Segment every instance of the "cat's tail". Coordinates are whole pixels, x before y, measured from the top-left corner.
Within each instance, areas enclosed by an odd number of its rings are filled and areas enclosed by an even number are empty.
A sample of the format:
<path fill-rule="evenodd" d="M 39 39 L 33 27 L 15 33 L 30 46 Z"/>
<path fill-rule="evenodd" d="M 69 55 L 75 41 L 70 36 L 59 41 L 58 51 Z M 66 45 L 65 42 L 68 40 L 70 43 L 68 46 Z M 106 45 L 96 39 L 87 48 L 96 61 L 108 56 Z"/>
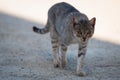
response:
<path fill-rule="evenodd" d="M 35 26 L 33 26 L 33 31 L 40 34 L 44 34 L 49 32 L 49 26 L 45 26 L 47 27 L 41 29 Z"/>

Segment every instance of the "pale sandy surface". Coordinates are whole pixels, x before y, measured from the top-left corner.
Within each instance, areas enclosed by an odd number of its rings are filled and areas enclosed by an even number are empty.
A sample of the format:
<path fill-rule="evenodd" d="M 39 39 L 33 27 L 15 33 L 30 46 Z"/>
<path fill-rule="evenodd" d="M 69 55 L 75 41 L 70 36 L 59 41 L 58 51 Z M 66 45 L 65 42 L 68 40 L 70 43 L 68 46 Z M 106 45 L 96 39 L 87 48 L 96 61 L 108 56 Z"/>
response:
<path fill-rule="evenodd" d="M 89 43 L 87 54 L 86 56 L 84 70 L 86 71 L 87 75 L 86 77 L 80 77 L 76 76 L 77 52 L 77 46 L 75 45 L 70 46 L 68 52 L 67 56 L 68 62 L 67 67 L 64 69 L 55 68 L 53 67 L 52 56 L 53 58 L 52 53 L 50 41 L 49 34 L 43 35 L 39 35 L 32 32 L 32 26 L 35 25 L 43 28 L 47 18 L 47 11 L 51 5 L 57 2 L 59 2 L 59 0 L 53 0 L 49 1 L 45 0 L 44 1 L 36 0 L 4 0 L 0 0 L 0 80 L 120 80 L 120 29 L 120 25 L 119 21 L 120 18 L 119 13 L 120 15 L 119 5 L 119 1 L 112 1 L 112 0 L 104 2 L 104 0 L 103 1 L 93 0 L 87 2 L 87 0 L 82 1 L 80 0 L 75 0 L 80 2 L 80 6 L 78 2 L 72 2 L 72 0 L 67 1 L 75 6 L 80 10 L 81 10 L 87 14 L 91 19 L 94 15 L 97 18 L 96 31 L 94 36 Z M 46 2 L 47 4 L 44 3 Z"/>

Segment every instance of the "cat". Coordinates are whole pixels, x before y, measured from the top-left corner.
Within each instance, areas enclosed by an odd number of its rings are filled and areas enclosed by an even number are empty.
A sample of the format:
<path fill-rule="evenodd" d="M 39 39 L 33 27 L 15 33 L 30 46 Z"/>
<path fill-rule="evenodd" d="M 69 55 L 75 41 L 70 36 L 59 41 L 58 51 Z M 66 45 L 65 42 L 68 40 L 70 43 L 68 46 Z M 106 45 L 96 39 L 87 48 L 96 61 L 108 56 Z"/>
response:
<path fill-rule="evenodd" d="M 85 55 L 86 54 L 87 44 L 89 40 L 92 36 L 94 34 L 94 30 L 96 19 L 94 16 L 90 21 L 86 15 L 80 12 L 71 5 L 65 2 L 61 2 L 54 5 L 49 9 L 48 14 L 48 18 L 47 23 L 45 27 L 41 29 L 35 26 L 33 26 L 33 31 L 37 33 L 44 34 L 50 32 L 51 42 L 53 51 L 53 55 L 54 59 L 53 58 L 54 66 L 55 67 L 60 67 L 64 68 L 65 67 L 67 62 L 66 55 L 67 47 L 71 44 L 75 44 L 76 42 L 79 46 L 78 51 L 77 70 L 77 75 L 81 76 L 85 76 L 86 75 L 82 68 L 83 68 Z M 59 53 L 59 48 L 60 50 L 61 53 Z"/>

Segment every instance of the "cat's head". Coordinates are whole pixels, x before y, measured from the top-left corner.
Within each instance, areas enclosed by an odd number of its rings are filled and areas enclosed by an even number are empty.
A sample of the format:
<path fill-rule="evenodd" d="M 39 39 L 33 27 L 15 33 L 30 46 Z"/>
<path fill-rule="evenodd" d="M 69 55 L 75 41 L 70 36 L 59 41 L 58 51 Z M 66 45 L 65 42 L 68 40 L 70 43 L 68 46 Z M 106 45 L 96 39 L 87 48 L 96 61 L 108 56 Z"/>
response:
<path fill-rule="evenodd" d="M 80 40 L 84 42 L 90 39 L 92 36 L 93 35 L 95 26 L 96 18 L 95 17 L 90 20 L 88 20 L 82 19 L 84 20 L 74 19 L 73 22 L 73 29 L 74 31 L 73 30 L 74 36 L 75 36 L 79 38 Z M 76 21 L 75 22 L 75 20 L 76 20 Z"/>

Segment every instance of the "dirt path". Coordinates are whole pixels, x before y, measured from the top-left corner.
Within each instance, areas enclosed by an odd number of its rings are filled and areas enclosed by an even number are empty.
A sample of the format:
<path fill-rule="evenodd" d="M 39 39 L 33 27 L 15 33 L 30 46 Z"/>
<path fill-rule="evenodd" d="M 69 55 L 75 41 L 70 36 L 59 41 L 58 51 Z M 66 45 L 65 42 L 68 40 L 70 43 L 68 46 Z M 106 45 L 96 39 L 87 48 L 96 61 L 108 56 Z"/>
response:
<path fill-rule="evenodd" d="M 85 77 L 80 77 L 76 76 L 76 72 L 77 50 L 76 51 L 77 46 L 75 45 L 69 47 L 69 50 L 67 55 L 68 57 L 68 63 L 66 69 L 62 69 L 56 68 L 53 67 L 51 46 L 50 41 L 49 34 L 44 35 L 39 35 L 32 32 L 32 26 L 35 25 L 43 27 L 43 25 L 23 19 L 15 17 L 2 13 L 0 15 L 0 80 L 80 80 L 120 80 L 120 45 L 115 44 L 98 40 L 99 39 L 92 39 L 89 44 L 88 51 L 86 56 L 85 65 L 84 69 L 88 75 Z"/>

